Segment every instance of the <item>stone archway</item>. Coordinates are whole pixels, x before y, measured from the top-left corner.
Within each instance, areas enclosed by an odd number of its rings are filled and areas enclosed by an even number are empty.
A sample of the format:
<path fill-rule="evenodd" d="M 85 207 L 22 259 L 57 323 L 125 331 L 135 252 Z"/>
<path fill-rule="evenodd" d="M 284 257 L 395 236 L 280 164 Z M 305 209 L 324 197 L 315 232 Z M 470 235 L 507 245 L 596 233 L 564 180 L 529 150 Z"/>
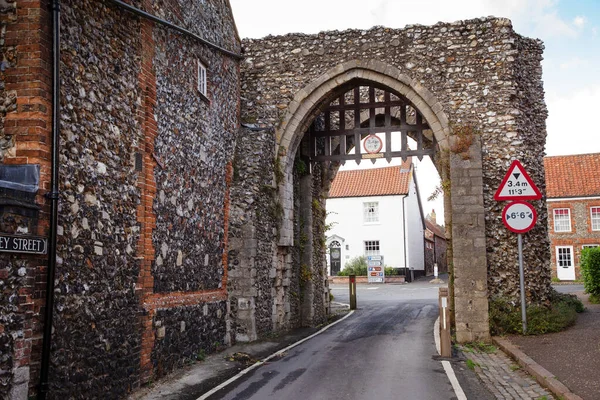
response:
<path fill-rule="evenodd" d="M 320 105 L 338 88 L 355 80 L 374 83 L 405 96 L 423 116 L 433 131 L 442 163 L 438 167 L 448 193 L 445 197 L 446 221 L 453 245 L 449 261 L 454 268 L 455 312 L 458 342 L 489 339 L 488 314 L 488 297 L 497 296 L 513 299 L 518 297 L 518 264 L 516 254 L 516 238 L 504 229 L 501 220 L 502 205 L 493 200 L 493 194 L 511 161 L 518 158 L 525 166 L 539 188 L 544 191 L 543 152 L 546 113 L 541 76 L 542 45 L 538 42 L 521 36 L 513 31 L 510 21 L 500 18 L 486 18 L 425 26 L 410 26 L 400 30 L 378 27 L 364 31 L 356 30 L 324 32 L 314 35 L 291 35 L 245 40 L 246 60 L 242 65 L 241 116 L 251 131 L 241 134 L 238 154 L 260 154 L 248 139 L 259 129 L 271 129 L 264 136 L 275 153 L 263 155 L 274 162 L 272 184 L 277 211 L 276 234 L 272 248 L 275 253 L 270 267 L 277 283 L 280 276 L 294 275 L 289 249 L 294 249 L 294 159 L 306 129 L 318 114 Z M 529 233 L 524 249 L 526 263 L 530 266 L 526 276 L 529 302 L 546 301 L 550 291 L 549 256 L 538 247 L 548 245 L 545 204 L 541 201 L 533 202 L 540 218 L 535 228 Z M 273 304 L 274 326 L 287 326 L 285 298 L 294 290 L 274 288 L 272 298 L 283 299 L 283 303 Z M 256 264 L 249 251 L 249 264 Z"/>
<path fill-rule="evenodd" d="M 426 119 L 438 143 L 437 152 L 442 159 L 439 164 L 446 164 L 449 168 L 439 170 L 443 178 L 452 182 L 456 179 L 455 187 L 463 186 L 462 191 L 468 190 L 473 194 L 467 201 L 471 209 L 467 212 L 463 206 L 463 197 L 447 198 L 446 222 L 463 235 L 467 231 L 469 238 L 462 238 L 450 254 L 455 268 L 451 291 L 454 295 L 454 312 L 458 341 L 489 340 L 487 289 L 487 268 L 485 248 L 478 247 L 477 243 L 485 243 L 485 225 L 480 223 L 484 218 L 483 197 L 483 183 L 473 187 L 471 179 L 467 184 L 460 185 L 460 175 L 482 176 L 482 168 L 480 148 L 477 143 L 471 146 L 468 163 L 461 162 L 462 158 L 450 155 L 450 126 L 440 103 L 428 90 L 393 66 L 374 60 L 364 62 L 353 60 L 341 64 L 331 69 L 296 94 L 287 111 L 286 116 L 277 131 L 279 157 L 284 174 L 279 189 L 284 212 L 281 221 L 282 230 L 279 246 L 293 246 L 293 206 L 292 189 L 294 158 L 308 125 L 315 117 L 320 105 L 338 88 L 357 80 L 379 84 L 397 92 L 410 100 L 412 104 Z M 473 205 L 472 197 L 476 197 Z"/>
<path fill-rule="evenodd" d="M 320 104 L 337 88 L 354 80 L 360 79 L 380 84 L 389 88 L 399 93 L 408 99 L 421 113 L 427 121 L 436 138 L 441 151 L 449 149 L 450 129 L 448 119 L 442 110 L 442 106 L 432 93 L 417 82 L 412 80 L 395 67 L 375 60 L 366 61 L 353 60 L 341 64 L 331 69 L 297 93 L 288 107 L 285 117 L 276 131 L 279 158 L 284 172 L 284 178 L 280 185 L 281 200 L 284 212 L 280 245 L 290 245 L 292 238 L 289 225 L 291 220 L 289 214 L 292 209 L 290 205 L 289 189 L 293 160 L 301 140 L 308 126 L 314 118 Z"/>

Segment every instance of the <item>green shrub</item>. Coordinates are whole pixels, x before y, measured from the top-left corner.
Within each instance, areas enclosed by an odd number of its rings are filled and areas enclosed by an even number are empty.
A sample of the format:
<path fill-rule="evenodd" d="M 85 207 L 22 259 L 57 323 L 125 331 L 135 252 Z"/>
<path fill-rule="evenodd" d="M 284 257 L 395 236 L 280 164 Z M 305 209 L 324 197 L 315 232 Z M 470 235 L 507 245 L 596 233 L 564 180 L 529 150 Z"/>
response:
<path fill-rule="evenodd" d="M 581 271 L 584 283 L 585 292 L 589 294 L 591 299 L 600 299 L 600 248 L 586 248 L 582 249 L 581 258 Z"/>
<path fill-rule="evenodd" d="M 348 261 L 342 271 L 338 272 L 338 276 L 347 276 L 351 275 L 362 276 L 367 276 L 368 269 L 367 265 L 367 261 L 366 257 L 362 256 L 358 256 Z M 399 275 L 399 269 L 387 266 L 384 268 L 385 276 L 392 276 Z"/>
<path fill-rule="evenodd" d="M 367 276 L 367 259 L 363 256 L 360 256 L 353 258 L 347 262 L 343 270 L 338 273 L 338 276 L 347 276 L 352 275 L 363 276 Z"/>
<path fill-rule="evenodd" d="M 549 299 L 549 305 L 529 305 L 527 308 L 527 334 L 534 335 L 560 331 L 574 324 L 577 317 L 577 313 L 584 311 L 584 306 L 576 296 L 568 294 L 563 294 L 553 291 Z M 491 335 L 500 335 L 517 333 L 522 334 L 521 308 L 519 303 L 514 303 L 504 298 L 495 297 L 491 299 L 489 304 L 490 326 Z"/>

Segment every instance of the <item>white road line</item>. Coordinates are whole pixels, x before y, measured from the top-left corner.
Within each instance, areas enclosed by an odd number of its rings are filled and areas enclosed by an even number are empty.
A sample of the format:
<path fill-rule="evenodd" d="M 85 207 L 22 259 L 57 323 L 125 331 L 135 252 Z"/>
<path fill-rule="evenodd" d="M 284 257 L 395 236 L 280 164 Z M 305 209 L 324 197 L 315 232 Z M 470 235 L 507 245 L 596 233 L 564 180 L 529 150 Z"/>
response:
<path fill-rule="evenodd" d="M 456 395 L 458 400 L 467 400 L 467 398 L 459 383 L 453 370 L 452 366 L 450 362 L 445 360 L 441 361 L 444 369 L 446 373 Z M 437 352 L 441 355 L 440 343 L 439 318 L 438 316 L 434 324 L 434 338 Z"/>
<path fill-rule="evenodd" d="M 379 287 L 368 287 L 367 290 L 375 290 L 379 289 Z"/>
<path fill-rule="evenodd" d="M 455 374 L 449 361 L 442 361 L 442 364 L 447 375 L 454 390 L 458 400 L 468 400 L 458 381 Z"/>
<path fill-rule="evenodd" d="M 351 310 L 347 315 L 340 319 L 326 326 L 319 331 L 307 337 L 296 342 L 289 346 L 274 353 L 267 357 L 262 360 L 258 361 L 251 366 L 243 370 L 236 375 L 212 389 L 208 392 L 204 394 L 196 400 L 204 400 L 211 396 L 217 392 L 243 376 L 267 362 L 273 358 L 280 355 L 297 346 L 326 331 L 328 329 L 337 324 L 341 322 L 353 314 L 355 310 Z"/>

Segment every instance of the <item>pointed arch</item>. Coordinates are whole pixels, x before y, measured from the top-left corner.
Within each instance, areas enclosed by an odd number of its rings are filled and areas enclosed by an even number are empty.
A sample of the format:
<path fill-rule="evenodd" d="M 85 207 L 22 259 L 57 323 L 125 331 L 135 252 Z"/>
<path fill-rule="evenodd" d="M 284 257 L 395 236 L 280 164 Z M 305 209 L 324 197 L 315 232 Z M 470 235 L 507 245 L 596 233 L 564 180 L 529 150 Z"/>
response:
<path fill-rule="evenodd" d="M 293 191 L 292 172 L 295 154 L 307 128 L 319 111 L 318 107 L 340 87 L 348 84 L 352 81 L 372 82 L 389 88 L 406 97 L 423 116 L 431 129 L 441 151 L 447 149 L 449 145 L 450 128 L 448 119 L 444 112 L 441 104 L 434 95 L 417 80 L 411 78 L 394 66 L 375 60 L 351 60 L 338 65 L 332 68 L 302 89 L 296 93 L 293 100 L 289 103 L 285 117 L 276 131 L 278 147 L 277 151 L 283 176 L 280 186 L 281 203 L 283 210 L 283 219 L 281 225 L 279 245 L 290 247 L 293 243 Z"/>

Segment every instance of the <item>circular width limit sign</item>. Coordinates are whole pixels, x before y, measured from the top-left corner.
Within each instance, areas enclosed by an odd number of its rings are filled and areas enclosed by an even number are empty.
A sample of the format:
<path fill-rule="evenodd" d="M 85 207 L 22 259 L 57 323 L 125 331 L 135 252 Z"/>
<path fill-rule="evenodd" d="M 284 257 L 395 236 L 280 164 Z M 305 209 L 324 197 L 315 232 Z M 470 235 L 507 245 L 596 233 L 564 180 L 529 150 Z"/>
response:
<path fill-rule="evenodd" d="M 504 209 L 502 214 L 503 222 L 509 230 L 515 233 L 524 233 L 533 228 L 537 220 L 537 213 L 532 205 L 523 201 L 516 201 L 508 204 Z"/>

